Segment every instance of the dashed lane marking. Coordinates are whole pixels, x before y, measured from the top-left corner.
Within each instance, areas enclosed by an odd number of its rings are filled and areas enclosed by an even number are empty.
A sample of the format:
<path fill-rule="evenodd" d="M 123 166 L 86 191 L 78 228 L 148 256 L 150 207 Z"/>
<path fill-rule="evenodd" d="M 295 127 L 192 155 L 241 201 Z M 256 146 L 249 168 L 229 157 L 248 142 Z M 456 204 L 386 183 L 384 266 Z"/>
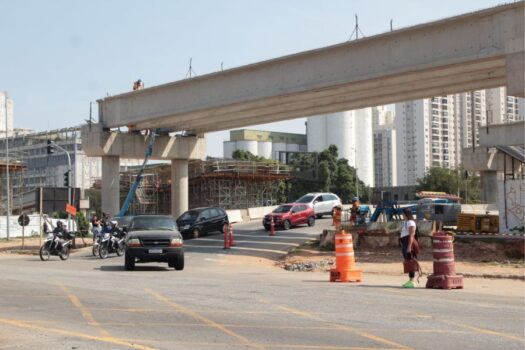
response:
<path fill-rule="evenodd" d="M 261 241 L 238 240 L 234 240 L 237 244 L 241 243 L 256 244 L 272 245 L 293 246 L 299 246 L 300 244 L 295 243 L 275 242 L 265 241 L 259 240 Z M 198 241 L 219 242 L 219 243 L 223 242 L 223 240 L 213 239 L 199 238 Z M 193 246 L 190 244 L 185 244 L 188 246 Z"/>
<path fill-rule="evenodd" d="M 83 318 L 91 325 L 97 328 L 103 337 L 110 337 L 110 335 L 94 318 L 91 313 L 81 302 L 78 297 L 71 292 L 65 285 L 59 284 L 60 288 L 64 291 L 69 298 L 73 305 L 78 308 Z"/>
<path fill-rule="evenodd" d="M 69 331 L 61 329 L 55 327 L 51 328 L 42 326 L 34 325 L 30 323 L 18 320 L 0 318 L 0 323 L 20 328 L 30 329 L 31 330 L 63 335 L 73 337 L 97 341 L 99 342 L 128 347 L 133 349 L 146 350 L 155 350 L 155 348 L 145 346 L 117 338 L 109 337 L 100 337 L 94 336 L 84 333 Z"/>
<path fill-rule="evenodd" d="M 191 317 L 225 333 L 241 341 L 244 345 L 255 348 L 260 349 L 266 349 L 262 346 L 254 343 L 250 340 L 214 321 L 207 318 L 188 308 L 178 304 L 172 301 L 166 297 L 148 288 L 144 290 L 150 294 L 156 299 L 170 306 L 176 310 L 185 314 Z"/>
<path fill-rule="evenodd" d="M 348 326 L 331 322 L 323 319 L 312 314 L 308 312 L 291 308 L 286 306 L 280 305 L 273 305 L 279 309 L 298 316 L 331 325 L 335 329 L 345 330 L 353 333 L 360 336 L 388 346 L 392 346 L 398 349 L 410 349 L 409 347 L 387 339 L 379 336 L 374 335 L 365 331 Z M 261 302 L 267 302 L 262 300 L 261 300 Z"/>
<path fill-rule="evenodd" d="M 469 325 L 456 322 L 447 320 L 441 320 L 437 319 L 441 322 L 452 325 L 471 330 L 476 332 L 482 334 L 501 337 L 513 340 L 516 340 L 522 343 L 524 342 L 524 341 L 523 337 L 515 336 L 515 335 L 482 328 L 471 326 Z"/>

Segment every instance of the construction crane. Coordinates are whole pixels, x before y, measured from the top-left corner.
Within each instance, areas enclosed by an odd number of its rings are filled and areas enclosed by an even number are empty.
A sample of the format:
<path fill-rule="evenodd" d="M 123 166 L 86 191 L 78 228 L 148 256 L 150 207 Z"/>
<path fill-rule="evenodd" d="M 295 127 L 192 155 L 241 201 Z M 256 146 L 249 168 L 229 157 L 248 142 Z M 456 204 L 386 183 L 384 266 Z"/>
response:
<path fill-rule="evenodd" d="M 151 133 L 148 135 L 146 151 L 145 152 L 145 158 L 143 163 L 136 178 L 131 186 L 126 198 L 117 216 L 122 217 L 126 215 L 128 211 L 130 205 L 141 182 L 144 171 L 148 161 L 152 154 L 156 136 L 157 136 L 157 130 L 149 132 Z"/>

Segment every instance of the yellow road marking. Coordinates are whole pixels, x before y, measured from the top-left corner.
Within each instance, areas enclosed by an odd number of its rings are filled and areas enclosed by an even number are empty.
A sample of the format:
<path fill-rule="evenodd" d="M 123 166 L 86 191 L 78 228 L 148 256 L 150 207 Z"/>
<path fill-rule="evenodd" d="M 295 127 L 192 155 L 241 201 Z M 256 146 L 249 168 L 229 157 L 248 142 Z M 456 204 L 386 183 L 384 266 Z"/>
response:
<path fill-rule="evenodd" d="M 91 325 L 97 328 L 100 332 L 103 337 L 110 337 L 110 335 L 93 317 L 91 313 L 81 302 L 78 297 L 71 292 L 65 285 L 59 284 L 60 288 L 65 292 L 72 303 L 78 308 L 81 313 L 83 318 Z"/>
<path fill-rule="evenodd" d="M 83 333 L 63 330 L 56 328 L 50 328 L 42 326 L 33 325 L 27 322 L 17 320 L 7 319 L 0 318 L 0 323 L 17 327 L 22 328 L 41 331 L 84 339 L 93 340 L 105 343 L 124 346 L 135 349 L 144 350 L 156 350 L 154 348 L 132 343 L 121 339 L 110 337 L 98 337 Z"/>
<path fill-rule="evenodd" d="M 451 321 L 445 320 L 441 320 L 441 322 L 453 325 L 467 329 L 472 330 L 481 334 L 491 335 L 493 336 L 497 336 L 513 340 L 516 340 L 520 342 L 522 342 L 525 340 L 521 337 L 515 336 L 511 334 L 495 331 L 488 329 L 481 328 L 468 325 Z"/>
<path fill-rule="evenodd" d="M 326 323 L 332 325 L 334 329 L 346 330 L 358 335 L 380 343 L 400 349 L 410 349 L 409 347 L 400 344 L 389 340 L 349 326 L 334 323 L 327 321 L 312 314 L 304 311 L 294 309 L 286 306 L 276 305 L 276 307 L 280 309 L 299 316 L 320 322 Z"/>
<path fill-rule="evenodd" d="M 494 308 L 498 309 L 502 307 L 499 305 L 490 304 L 484 303 L 479 303 L 461 300 L 450 299 L 440 298 L 439 300 L 443 302 L 447 302 L 467 305 L 480 307 L 485 308 Z M 382 290 L 386 291 L 391 293 L 398 294 L 405 296 L 410 296 L 410 298 L 414 299 L 418 299 L 427 301 L 428 299 L 425 297 L 419 297 L 409 292 L 404 292 L 400 290 L 393 289 L 387 288 L 382 288 Z"/>
<path fill-rule="evenodd" d="M 191 317 L 223 332 L 239 340 L 243 343 L 248 346 L 263 349 L 265 347 L 255 344 L 248 339 L 230 330 L 222 325 L 215 322 L 199 314 L 188 308 L 173 302 L 166 297 L 148 288 L 144 290 L 150 294 L 158 300 L 170 306 L 176 310 L 185 314 Z"/>

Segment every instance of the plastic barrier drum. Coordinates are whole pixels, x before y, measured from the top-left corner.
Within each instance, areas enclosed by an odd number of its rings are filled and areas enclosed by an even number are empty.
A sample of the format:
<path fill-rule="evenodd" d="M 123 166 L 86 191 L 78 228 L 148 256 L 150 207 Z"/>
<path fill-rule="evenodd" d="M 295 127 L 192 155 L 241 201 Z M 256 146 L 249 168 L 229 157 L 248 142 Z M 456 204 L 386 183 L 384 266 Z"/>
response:
<path fill-rule="evenodd" d="M 347 234 L 342 230 L 335 235 L 336 267 L 330 270 L 330 282 L 348 282 L 353 281 L 358 282 L 362 282 L 362 271 L 355 268 L 355 260 L 354 255 L 352 235 Z"/>
<path fill-rule="evenodd" d="M 463 275 L 456 275 L 453 247 L 453 236 L 448 235 L 444 232 L 435 232 L 432 238 L 433 258 L 433 274 L 428 277 L 426 287 L 429 288 L 440 288 L 444 289 L 463 288 Z"/>

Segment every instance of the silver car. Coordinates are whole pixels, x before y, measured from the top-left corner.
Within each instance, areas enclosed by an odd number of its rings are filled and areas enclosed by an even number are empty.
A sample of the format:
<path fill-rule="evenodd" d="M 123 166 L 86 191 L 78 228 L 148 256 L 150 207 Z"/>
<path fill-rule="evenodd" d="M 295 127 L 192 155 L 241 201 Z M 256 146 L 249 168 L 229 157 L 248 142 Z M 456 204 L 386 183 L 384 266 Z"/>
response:
<path fill-rule="evenodd" d="M 321 218 L 324 215 L 331 215 L 333 208 L 337 206 L 342 204 L 340 198 L 336 195 L 332 193 L 308 193 L 294 202 L 297 203 L 309 204 L 313 208 L 317 218 Z"/>

